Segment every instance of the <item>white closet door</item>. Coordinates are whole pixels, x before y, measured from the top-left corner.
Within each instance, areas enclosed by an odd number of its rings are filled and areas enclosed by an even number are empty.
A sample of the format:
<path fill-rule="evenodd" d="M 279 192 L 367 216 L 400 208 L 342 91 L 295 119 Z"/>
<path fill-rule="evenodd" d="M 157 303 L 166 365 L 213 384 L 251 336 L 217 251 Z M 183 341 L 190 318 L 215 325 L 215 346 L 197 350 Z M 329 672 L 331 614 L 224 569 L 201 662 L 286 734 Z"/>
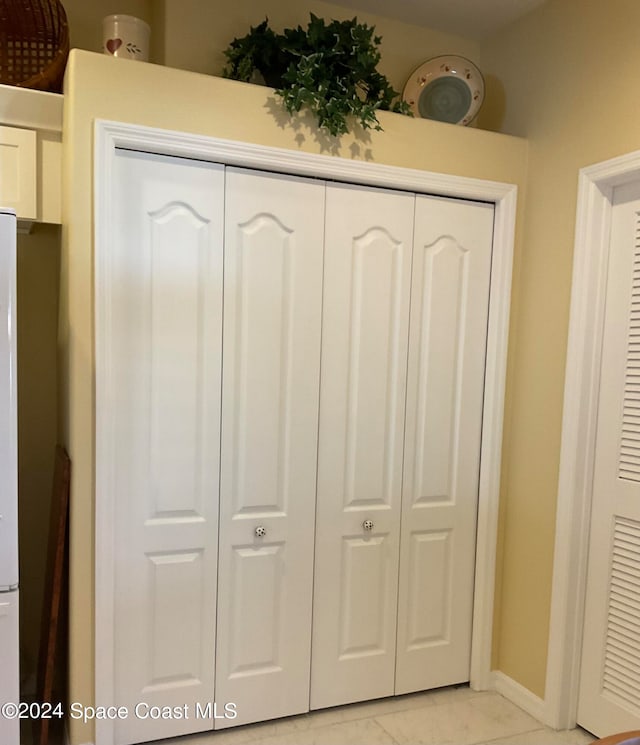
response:
<path fill-rule="evenodd" d="M 221 362 L 222 261 L 224 170 L 220 166 L 179 158 L 119 150 L 115 165 L 112 241 L 106 261 L 106 294 L 110 315 L 105 337 L 97 340 L 103 362 L 108 400 L 98 401 L 103 417 L 98 453 L 110 452 L 109 462 L 100 464 L 101 473 L 108 472 L 115 504 L 115 610 L 114 627 L 115 703 L 134 709 L 135 705 L 185 707 L 212 700 L 214 689 L 214 667 Z M 117 744 L 146 741 L 201 730 L 213 724 L 194 717 L 151 719 L 132 715 L 116 721 Z"/>
<path fill-rule="evenodd" d="M 316 543 L 311 708 L 318 708 L 393 694 L 396 640 L 396 617 L 403 440 L 414 194 L 345 185 L 327 186 L 327 198 Z"/>
<path fill-rule="evenodd" d="M 469 680 L 474 581 L 477 506 L 486 343 L 494 210 L 493 205 L 422 196 L 417 196 L 412 281 L 399 595 L 396 695 Z"/>
<path fill-rule="evenodd" d="M 216 703 L 236 703 L 238 718 L 217 720 L 215 726 L 223 727 L 308 711 L 315 495 L 316 476 L 323 248 L 324 182 L 230 168 L 227 172 L 225 271 L 223 395 L 219 582 Z"/>
<path fill-rule="evenodd" d="M 585 614 L 578 715 L 579 724 L 599 736 L 640 728 L 640 183 L 636 182 L 614 190 L 601 370 Z"/>

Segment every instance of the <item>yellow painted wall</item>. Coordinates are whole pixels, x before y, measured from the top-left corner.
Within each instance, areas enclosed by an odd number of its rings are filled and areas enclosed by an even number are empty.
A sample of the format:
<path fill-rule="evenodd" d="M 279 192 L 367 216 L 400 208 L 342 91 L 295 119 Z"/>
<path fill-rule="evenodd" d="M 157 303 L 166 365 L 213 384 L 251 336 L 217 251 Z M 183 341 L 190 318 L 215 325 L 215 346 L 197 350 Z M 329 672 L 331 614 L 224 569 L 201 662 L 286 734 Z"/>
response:
<path fill-rule="evenodd" d="M 277 31 L 300 24 L 306 27 L 310 11 L 321 17 L 341 20 L 357 16 L 359 20 L 376 26 L 376 33 L 382 36 L 380 71 L 387 75 L 393 86 L 400 92 L 413 69 L 425 59 L 442 54 L 460 54 L 478 62 L 479 42 L 424 27 L 419 27 L 342 7 L 319 0 L 309 0 L 293 3 L 289 0 L 272 0 L 267 4 L 258 4 L 253 0 L 236 0 L 232 3 L 211 0 L 93 0 L 63 0 L 69 23 L 71 47 L 100 52 L 102 40 L 101 23 L 104 16 L 115 13 L 131 14 L 141 18 L 151 25 L 151 60 L 172 67 L 201 73 L 220 75 L 225 62 L 223 52 L 234 37 L 243 36 L 268 15 L 270 24 Z"/>
<path fill-rule="evenodd" d="M 635 0 L 550 0 L 542 7 L 478 45 L 467 40 L 359 14 L 360 19 L 375 23 L 383 38 L 382 70 L 399 89 L 413 67 L 428 56 L 453 51 L 479 60 L 487 81 L 487 100 L 479 118 L 482 127 L 530 138 L 526 217 L 518 226 L 522 237 L 515 259 L 501 511 L 499 595 L 496 611 L 494 665 L 540 696 L 544 695 L 564 371 L 578 171 L 582 166 L 640 148 L 639 99 L 633 93 L 640 48 L 636 39 L 640 7 Z M 72 85 L 88 88 L 76 97 L 85 113 L 68 116 L 68 132 L 80 132 L 79 144 L 67 149 L 66 168 L 73 184 L 84 184 L 83 201 L 88 208 L 86 170 L 76 154 L 88 152 L 87 120 L 95 110 L 102 116 L 133 120 L 294 148 L 292 132 L 275 128 L 263 108 L 265 92 L 241 85 L 197 77 L 181 78 L 172 70 L 157 81 L 163 96 L 130 98 L 144 73 L 131 80 L 123 73 L 123 88 L 113 89 L 119 74 L 84 55 L 73 66 Z M 223 62 L 222 51 L 231 38 L 262 19 L 263 11 L 256 15 L 249 0 L 239 0 L 221 14 L 217 4 L 185 0 L 186 4 L 155 0 L 150 16 L 144 0 L 132 0 L 125 10 L 151 21 L 157 58 L 192 71 L 218 72 Z M 498 139 L 486 150 L 489 135 L 422 123 L 402 123 L 373 138 L 370 150 L 378 161 L 485 175 L 511 169 L 523 155 Z M 92 361 L 90 318 L 81 316 L 91 305 L 88 264 L 84 266 L 89 212 L 69 229 L 68 250 L 80 253 L 65 281 L 74 284 L 73 327 L 69 333 L 74 392 L 71 430 L 84 463 L 91 464 L 92 445 L 77 434 L 91 430 L 92 387 L 82 380 Z M 85 560 L 74 567 L 76 634 L 73 691 L 90 691 L 92 683 L 81 659 L 91 652 L 91 628 L 85 622 L 91 609 L 91 547 L 80 538 L 76 548 Z M 302 7 L 275 0 L 268 8 L 273 27 L 305 22 L 309 8 L 321 16 L 348 17 L 353 14 L 324 3 L 309 3 Z M 76 45 L 90 48 L 89 12 L 98 20 L 113 9 L 102 0 L 99 12 L 78 0 L 65 0 L 71 24 L 76 17 Z M 84 529 L 91 522 L 91 504 L 88 498 L 75 506 L 74 521 Z M 76 482 L 90 490 L 91 474 L 89 465 Z M 320 149 L 312 134 L 307 135 L 302 149 Z M 440 151 L 429 146 L 430 137 L 447 145 Z M 111 93 L 110 106 L 98 99 L 107 88 Z M 196 113 L 191 104 L 197 98 L 203 103 Z M 424 136 L 416 145 L 416 126 Z M 169 113 L 166 100 L 176 104 Z"/>
<path fill-rule="evenodd" d="M 505 439 L 503 482 L 503 550 L 502 599 L 498 610 L 497 667 L 538 695 L 544 696 L 564 380 L 578 175 L 579 168 L 640 148 L 640 99 L 636 75 L 640 67 L 640 3 L 633 0 L 550 0 L 546 4 L 485 42 L 481 48 L 482 66 L 491 84 L 487 103 L 479 124 L 529 138 L 530 147 L 524 238 L 515 279 L 509 385 L 510 413 Z"/>
<path fill-rule="evenodd" d="M 382 35 L 380 71 L 387 76 L 394 87 L 401 92 L 408 77 L 415 67 L 428 58 L 442 54 L 460 54 L 477 61 L 479 50 L 478 42 L 424 27 L 419 27 L 315 0 L 293 3 L 289 0 L 269 0 L 269 3 L 258 4 L 253 0 L 235 0 L 230 4 L 226 2 L 222 13 L 220 0 L 209 2 L 198 0 L 164 0 L 161 4 L 164 9 L 164 57 L 160 61 L 169 66 L 203 73 L 220 74 L 225 62 L 223 51 L 234 37 L 244 36 L 251 26 L 257 25 L 268 16 L 271 27 L 277 31 L 300 24 L 306 27 L 310 11 L 323 18 L 350 19 L 357 15 L 359 21 L 375 25 L 377 34 Z"/>
<path fill-rule="evenodd" d="M 275 119 L 270 109 L 270 89 L 162 67 L 76 51 L 70 57 L 66 83 L 63 170 L 63 241 L 61 292 L 61 345 L 64 383 L 62 413 L 65 438 L 73 463 L 71 518 L 70 701 L 93 702 L 94 647 L 93 634 L 94 395 L 93 382 L 93 219 L 92 186 L 93 123 L 100 117 L 316 153 L 329 152 L 349 158 L 515 183 L 523 187 L 527 155 L 527 143 L 520 139 L 382 112 L 380 119 L 385 131 L 372 134 L 365 143 L 347 135 L 339 145 L 318 137 L 315 128 L 302 122 L 298 130 L 288 125 L 288 118 Z M 93 728 L 71 721 L 71 745 L 92 740 Z"/>
<path fill-rule="evenodd" d="M 154 22 L 154 0 L 62 0 L 69 24 L 70 44 L 72 48 L 82 48 L 87 50 L 99 52 L 102 48 L 102 20 L 105 16 L 115 14 L 126 14 L 138 17 L 150 24 Z"/>
<path fill-rule="evenodd" d="M 20 586 L 21 676 L 26 685 L 25 693 L 35 695 L 35 674 L 38 658 L 52 482 L 55 447 L 57 440 L 57 350 L 58 288 L 60 250 L 60 227 L 51 225 L 35 225 L 30 235 L 18 235 L 17 256 L 18 431 Z"/>

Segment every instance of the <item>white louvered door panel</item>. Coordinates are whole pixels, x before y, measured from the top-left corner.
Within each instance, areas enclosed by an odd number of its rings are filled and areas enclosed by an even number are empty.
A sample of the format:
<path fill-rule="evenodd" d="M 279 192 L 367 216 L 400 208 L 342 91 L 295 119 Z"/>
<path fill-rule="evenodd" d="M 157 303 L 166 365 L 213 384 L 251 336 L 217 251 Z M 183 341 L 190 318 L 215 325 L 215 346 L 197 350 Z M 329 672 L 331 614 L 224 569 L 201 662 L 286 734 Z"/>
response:
<path fill-rule="evenodd" d="M 477 509 L 486 344 L 494 212 L 493 205 L 418 195 L 416 201 L 405 440 L 396 680 L 395 693 L 400 694 L 469 681 L 473 603 Z"/>
<path fill-rule="evenodd" d="M 598 736 L 640 728 L 640 182 L 615 189 L 614 193 L 601 375 L 585 618 L 578 719 L 581 725 Z"/>
<path fill-rule="evenodd" d="M 415 195 L 347 185 L 328 185 L 327 197 L 317 511 L 311 699 L 312 709 L 394 694 L 398 565 L 411 260 Z"/>
<path fill-rule="evenodd" d="M 113 486 L 115 541 L 114 634 L 115 702 L 104 702 L 127 706 L 132 714 L 115 722 L 117 744 L 147 741 L 212 728 L 212 721 L 193 716 L 195 703 L 213 701 L 216 589 L 221 365 L 224 169 L 217 165 L 184 159 L 119 150 L 115 161 L 113 239 L 105 263 L 105 293 L 110 311 L 106 337 L 99 340 L 105 372 L 107 399 L 99 402 L 103 417 L 100 453 L 107 447 L 111 462 L 99 464 L 102 474 L 108 469 Z M 132 715 L 137 703 L 163 707 L 189 708 L 192 716 L 155 719 Z"/>
<path fill-rule="evenodd" d="M 216 728 L 295 714 L 308 710 L 317 446 L 325 185 L 321 181 L 229 168 L 227 174 L 225 245 L 225 275 L 220 538 L 216 702 L 237 704 L 237 719 L 217 719 Z"/>

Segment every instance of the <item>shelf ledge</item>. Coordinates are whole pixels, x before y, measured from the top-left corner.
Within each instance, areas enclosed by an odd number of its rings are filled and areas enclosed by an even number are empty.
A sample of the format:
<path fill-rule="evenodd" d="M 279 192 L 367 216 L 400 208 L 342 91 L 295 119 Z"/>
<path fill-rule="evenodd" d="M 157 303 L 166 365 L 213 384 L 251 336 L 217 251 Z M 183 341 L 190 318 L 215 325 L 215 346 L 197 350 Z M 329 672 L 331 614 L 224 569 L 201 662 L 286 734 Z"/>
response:
<path fill-rule="evenodd" d="M 0 121 L 3 125 L 20 127 L 62 133 L 63 95 L 0 84 Z"/>

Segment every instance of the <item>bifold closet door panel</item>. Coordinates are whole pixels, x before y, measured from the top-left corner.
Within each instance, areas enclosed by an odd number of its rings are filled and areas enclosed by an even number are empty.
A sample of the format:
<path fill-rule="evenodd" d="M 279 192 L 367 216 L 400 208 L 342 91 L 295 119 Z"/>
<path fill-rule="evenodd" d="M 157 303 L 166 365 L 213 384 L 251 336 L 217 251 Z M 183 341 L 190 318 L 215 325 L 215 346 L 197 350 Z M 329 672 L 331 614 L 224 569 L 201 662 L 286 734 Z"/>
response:
<path fill-rule="evenodd" d="M 316 539 L 312 665 L 311 708 L 319 708 L 394 694 L 397 594 L 406 372 L 414 202 L 414 194 L 347 185 L 327 185 L 327 194 Z"/>
<path fill-rule="evenodd" d="M 308 711 L 319 383 L 325 184 L 321 181 L 228 168 L 226 204 L 220 539 L 216 703 L 236 703 L 238 718 L 216 720 L 218 728 Z"/>
<path fill-rule="evenodd" d="M 425 196 L 417 196 L 411 305 L 399 597 L 396 695 L 469 680 L 474 581 L 478 487 L 494 209 L 493 205 Z"/>
<path fill-rule="evenodd" d="M 116 156 L 112 205 L 111 243 L 102 274 L 109 312 L 106 336 L 97 339 L 98 361 L 106 382 L 106 400 L 98 400 L 101 422 L 97 451 L 99 459 L 108 451 L 108 462 L 98 462 L 98 472 L 113 489 L 115 585 L 114 649 L 115 689 L 113 702 L 133 709 L 139 701 L 151 706 L 194 707 L 196 702 L 211 701 L 214 693 L 214 670 L 220 428 L 224 173 L 221 166 L 186 159 L 121 150 Z M 131 715 L 115 722 L 117 744 L 146 741 L 212 728 L 212 718 L 141 719 Z"/>

